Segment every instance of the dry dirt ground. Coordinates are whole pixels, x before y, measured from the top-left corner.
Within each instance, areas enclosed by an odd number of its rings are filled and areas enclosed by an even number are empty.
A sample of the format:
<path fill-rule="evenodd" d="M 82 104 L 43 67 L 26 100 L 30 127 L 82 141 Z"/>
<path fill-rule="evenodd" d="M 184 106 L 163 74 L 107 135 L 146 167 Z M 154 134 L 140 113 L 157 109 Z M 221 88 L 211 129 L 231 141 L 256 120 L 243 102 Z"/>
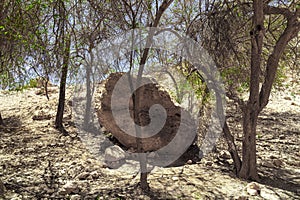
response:
<path fill-rule="evenodd" d="M 257 140 L 258 162 L 259 173 L 261 180 L 257 185 L 260 191 L 258 195 L 251 196 L 246 190 L 246 186 L 249 182 L 236 178 L 232 171 L 232 161 L 225 150 L 226 146 L 220 141 L 216 151 L 205 157 L 197 164 L 168 168 L 161 168 L 155 167 L 149 176 L 150 191 L 143 193 L 138 186 L 139 176 L 134 173 L 127 173 L 123 171 L 106 168 L 102 161 L 90 151 L 90 144 L 84 142 L 84 138 L 79 138 L 72 119 L 70 104 L 73 96 L 69 89 L 64 124 L 71 136 L 63 136 L 53 127 L 58 96 L 58 88 L 51 88 L 49 102 L 44 95 L 39 94 L 38 87 L 20 92 L 14 92 L 0 91 L 0 110 L 6 126 L 0 126 L 0 177 L 5 187 L 5 192 L 0 199 L 133 199 L 300 199 L 300 155 L 299 151 L 300 137 L 300 90 L 298 86 L 291 90 L 279 91 L 273 94 L 269 106 L 260 114 Z M 241 140 L 241 127 L 238 123 L 241 119 L 240 113 L 230 108 L 228 120 L 239 144 Z"/>

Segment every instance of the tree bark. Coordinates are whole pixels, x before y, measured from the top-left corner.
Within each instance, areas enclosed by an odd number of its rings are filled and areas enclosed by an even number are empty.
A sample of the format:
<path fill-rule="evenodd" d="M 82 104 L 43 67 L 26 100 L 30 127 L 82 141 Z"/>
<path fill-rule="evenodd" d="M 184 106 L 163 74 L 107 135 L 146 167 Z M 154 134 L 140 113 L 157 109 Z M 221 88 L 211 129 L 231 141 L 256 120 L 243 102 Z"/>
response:
<path fill-rule="evenodd" d="M 266 74 L 265 79 L 260 92 L 259 102 L 260 106 L 260 110 L 262 110 L 268 103 L 269 98 L 274 80 L 276 75 L 279 61 L 284 51 L 284 50 L 290 41 L 291 40 L 296 37 L 300 30 L 300 23 L 298 19 L 300 15 L 300 11 L 299 7 L 295 13 L 293 13 L 289 11 L 284 8 L 275 8 L 270 6 L 266 6 L 265 5 L 264 10 L 267 14 L 280 14 L 284 15 L 287 19 L 287 26 L 284 31 L 279 38 L 272 52 L 267 61 L 266 68 Z"/>
<path fill-rule="evenodd" d="M 146 63 L 150 48 L 152 44 L 154 35 L 154 30 L 150 28 L 148 35 L 146 43 L 146 47 L 143 52 L 139 65 L 139 67 L 137 79 L 137 86 L 140 85 L 142 76 L 144 69 L 145 63 Z M 140 185 L 142 190 L 148 190 L 149 186 L 147 182 L 147 159 L 145 155 L 144 154 L 140 154 L 140 169 L 141 167 Z M 157 12 L 154 20 L 150 27 L 157 27 L 162 16 L 164 12 L 170 5 L 174 0 L 164 0 L 159 8 Z M 138 112 L 141 103 L 139 99 L 139 95 L 135 95 L 133 102 L 134 110 L 135 110 L 134 117 L 136 120 L 138 124 L 140 120 L 140 117 Z M 140 138 L 143 133 L 141 132 L 140 128 L 136 128 L 137 144 L 137 148 L 140 153 L 143 149 L 141 141 L 141 138 Z"/>
<path fill-rule="evenodd" d="M 251 36 L 251 42 L 252 46 L 251 51 L 251 64 L 250 87 L 250 94 L 249 99 L 243 111 L 243 145 L 242 158 L 243 158 L 241 170 L 239 172 L 239 177 L 246 179 L 259 180 L 257 169 L 256 150 L 256 130 L 258 118 L 258 115 L 267 104 L 269 99 L 270 94 L 277 70 L 279 61 L 289 41 L 299 33 L 300 29 L 300 24 L 298 19 L 300 15 L 300 9 L 297 9 L 294 13 L 285 8 L 276 8 L 268 5 L 264 5 L 263 1 L 258 0 L 254 0 L 253 3 L 254 14 L 253 19 L 253 30 L 250 32 Z M 264 14 L 281 14 L 287 18 L 287 26 L 276 43 L 272 52 L 267 61 L 266 67 L 266 71 L 263 84 L 259 92 L 259 80 L 261 69 L 261 62 L 264 28 L 263 23 L 264 23 Z"/>
<path fill-rule="evenodd" d="M 228 145 L 228 150 L 234 162 L 235 172 L 235 174 L 238 174 L 239 170 L 240 172 L 242 162 L 238 154 L 237 149 L 235 144 L 233 135 L 231 134 L 230 130 L 226 121 L 225 121 L 223 129 L 224 137 Z"/>
<path fill-rule="evenodd" d="M 0 125 L 4 125 L 4 123 L 0 112 Z"/>
<path fill-rule="evenodd" d="M 244 111 L 243 118 L 243 131 L 244 137 L 242 145 L 242 155 L 243 161 L 238 176 L 245 179 L 252 180 L 259 180 L 257 169 L 256 152 L 256 129 L 258 116 L 258 112 L 254 110 L 249 109 L 249 106 L 245 112 Z"/>
<path fill-rule="evenodd" d="M 6 189 L 1 179 L 0 180 L 0 197 L 4 197 L 4 192 L 5 194 Z"/>
<path fill-rule="evenodd" d="M 55 124 L 55 128 L 61 131 L 65 134 L 66 134 L 66 132 L 64 128 L 62 123 L 63 121 L 63 114 L 64 112 L 65 98 L 66 82 L 68 70 L 70 53 L 70 45 L 71 43 L 69 35 L 68 38 L 66 40 L 64 52 L 63 59 L 62 71 L 60 84 L 59 99 L 58 107 L 56 117 Z"/>
<path fill-rule="evenodd" d="M 91 84 L 91 67 L 93 64 L 93 57 L 92 50 L 90 47 L 89 52 L 90 56 L 91 54 L 91 63 L 86 66 L 86 105 L 85 109 L 84 122 L 83 126 L 84 130 L 88 130 L 90 126 L 91 116 L 92 97 Z"/>
<path fill-rule="evenodd" d="M 246 179 L 258 180 L 259 179 L 257 171 L 256 156 L 256 130 L 257 122 L 259 111 L 259 81 L 261 69 L 261 57 L 263 41 L 264 24 L 263 1 L 259 0 L 254 0 L 253 3 L 254 16 L 253 17 L 253 28 L 250 33 L 251 37 L 251 63 L 250 86 L 250 93 L 248 101 L 244 110 L 243 111 L 243 132 L 242 155 L 243 160 L 240 172 L 239 173 L 239 177 Z"/>

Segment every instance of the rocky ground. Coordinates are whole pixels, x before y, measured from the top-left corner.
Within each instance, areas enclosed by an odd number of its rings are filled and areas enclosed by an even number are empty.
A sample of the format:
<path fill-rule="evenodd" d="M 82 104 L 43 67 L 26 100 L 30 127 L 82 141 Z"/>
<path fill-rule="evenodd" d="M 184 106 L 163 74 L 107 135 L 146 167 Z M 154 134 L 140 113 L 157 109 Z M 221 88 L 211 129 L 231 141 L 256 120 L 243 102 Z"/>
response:
<path fill-rule="evenodd" d="M 208 155 L 196 164 L 188 164 L 179 167 L 163 168 L 155 167 L 149 175 L 150 191 L 143 193 L 138 186 L 139 177 L 135 170 L 118 170 L 108 169 L 101 159 L 101 152 L 98 148 L 99 142 L 104 136 L 86 134 L 81 137 L 76 128 L 72 117 L 71 104 L 73 95 L 69 89 L 64 125 L 71 135 L 65 137 L 53 128 L 58 95 L 58 88 L 50 88 L 50 101 L 43 96 L 38 88 L 29 89 L 22 92 L 14 92 L 0 91 L 0 98 L 1 105 L 0 110 L 6 126 L 0 126 L 0 178 L 5 188 L 4 193 L 0 199 L 118 199 L 300 199 L 300 180 L 299 176 L 300 160 L 299 146 L 300 142 L 300 91 L 298 85 L 291 90 L 279 91 L 272 95 L 270 103 L 260 116 L 257 141 L 258 145 L 258 168 L 261 179 L 259 183 L 252 183 L 236 178 L 232 171 L 232 162 L 224 144 L 221 139 L 216 151 Z M 241 139 L 240 113 L 229 108 L 228 112 L 230 125 L 239 144 Z"/>

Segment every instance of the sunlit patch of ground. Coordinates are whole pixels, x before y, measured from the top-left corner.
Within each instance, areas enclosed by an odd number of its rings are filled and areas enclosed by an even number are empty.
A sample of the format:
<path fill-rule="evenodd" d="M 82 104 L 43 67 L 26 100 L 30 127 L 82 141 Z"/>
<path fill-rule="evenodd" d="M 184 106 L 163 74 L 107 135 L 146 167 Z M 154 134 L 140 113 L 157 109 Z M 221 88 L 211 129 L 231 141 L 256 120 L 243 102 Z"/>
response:
<path fill-rule="evenodd" d="M 299 177 L 300 161 L 299 147 L 300 141 L 300 100 L 291 94 L 280 92 L 272 95 L 270 103 L 260 116 L 258 131 L 258 163 L 261 180 L 261 191 L 260 196 L 248 196 L 244 189 L 248 182 L 236 178 L 232 171 L 232 160 L 220 155 L 222 151 L 227 147 L 219 144 L 217 153 L 212 153 L 197 164 L 171 168 L 155 168 L 150 174 L 148 179 L 151 190 L 145 193 L 137 187 L 139 176 L 135 174 L 128 174 L 108 169 L 88 151 L 86 145 L 77 137 L 77 133 L 71 118 L 71 108 L 67 106 L 65 125 L 71 136 L 62 136 L 53 126 L 58 95 L 56 88 L 50 94 L 50 102 L 44 96 L 35 94 L 38 89 L 30 89 L 21 93 L 11 92 L 1 92 L 0 97 L 1 106 L 0 110 L 6 126 L 0 126 L 0 177 L 6 188 L 5 199 L 12 199 L 96 199 L 216 199 L 236 199 L 242 196 L 246 196 L 250 199 L 296 199 L 300 196 L 300 181 Z M 241 127 L 236 124 L 240 121 L 240 114 L 233 112 L 234 119 L 230 121 L 230 125 L 233 130 L 241 131 Z M 40 113 L 50 115 L 52 119 L 38 120 L 32 120 L 33 116 Z M 234 132 L 239 142 L 241 139 L 241 133 Z M 65 191 L 64 187 L 69 184 L 70 191 Z M 71 99 L 70 90 L 67 100 Z"/>

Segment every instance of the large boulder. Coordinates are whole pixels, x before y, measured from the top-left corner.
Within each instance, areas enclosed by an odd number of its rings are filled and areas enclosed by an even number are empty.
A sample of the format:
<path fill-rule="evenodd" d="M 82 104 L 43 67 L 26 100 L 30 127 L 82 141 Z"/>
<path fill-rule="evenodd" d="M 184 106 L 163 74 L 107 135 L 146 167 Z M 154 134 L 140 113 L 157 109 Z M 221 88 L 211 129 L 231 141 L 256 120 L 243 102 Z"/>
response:
<path fill-rule="evenodd" d="M 194 136 L 196 131 L 194 121 L 188 112 L 182 110 L 180 106 L 175 105 L 167 91 L 160 86 L 152 79 L 148 78 L 142 80 L 148 83 L 140 87 L 136 90 L 134 94 L 139 96 L 141 104 L 137 110 L 137 112 L 140 117 L 140 122 L 138 123 L 141 127 L 146 126 L 151 122 L 149 114 L 149 108 L 155 104 L 158 104 L 165 108 L 166 114 L 166 118 L 165 123 L 157 134 L 141 139 L 142 147 L 142 151 L 155 151 L 160 149 L 170 143 L 177 133 L 179 128 L 185 131 L 184 135 L 180 136 L 181 138 L 176 140 L 178 144 L 173 144 L 174 149 L 170 151 L 176 151 L 178 146 L 179 145 L 189 141 L 191 137 L 187 136 Z M 125 73 L 113 73 L 104 81 L 103 81 L 97 91 L 95 99 L 96 105 L 95 105 L 98 117 L 99 123 L 103 126 L 125 147 L 137 150 L 137 141 L 133 134 L 127 134 L 128 132 L 135 133 L 135 128 L 129 126 L 133 119 L 134 113 L 132 95 L 129 99 L 126 97 L 131 91 L 131 86 L 136 84 L 137 79 L 131 76 L 132 84 L 118 84 L 118 97 L 117 105 L 113 108 L 121 111 L 129 108 L 130 117 L 124 112 L 119 112 L 118 116 L 122 121 L 123 126 L 128 124 L 128 127 L 126 127 L 127 133 L 116 123 L 115 116 L 113 116 L 112 107 L 112 95 L 117 83 L 124 74 Z M 184 115 L 184 120 L 180 119 Z"/>

